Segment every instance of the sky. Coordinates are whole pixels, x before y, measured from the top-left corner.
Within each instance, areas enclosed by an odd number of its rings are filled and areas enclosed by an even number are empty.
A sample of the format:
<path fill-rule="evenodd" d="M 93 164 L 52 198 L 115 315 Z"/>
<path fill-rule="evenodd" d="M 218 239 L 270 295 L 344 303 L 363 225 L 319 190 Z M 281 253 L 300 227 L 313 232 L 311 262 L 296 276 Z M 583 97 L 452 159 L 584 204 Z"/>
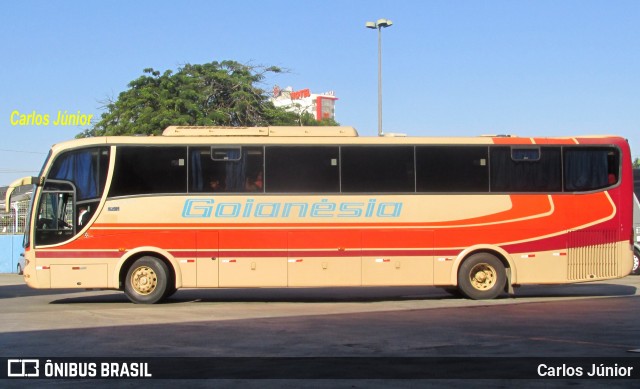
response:
<path fill-rule="evenodd" d="M 635 159 L 640 153 L 640 0 L 570 0 L 354 0 L 292 1 L 288 0 L 180 1 L 24 1 L 3 2 L 0 28 L 0 187 L 22 176 L 37 175 L 51 145 L 73 138 L 88 126 L 52 125 L 59 111 L 93 116 L 92 123 L 98 121 L 106 99 L 113 99 L 146 69 L 175 70 L 184 65 L 226 60 L 286 68 L 288 72 L 268 77 L 261 86 L 269 91 L 275 84 L 297 90 L 308 88 L 314 93 L 335 91 L 337 122 L 356 128 L 362 137 L 377 135 L 377 96 L 378 48 L 377 31 L 365 28 L 365 22 L 388 18 L 394 25 L 382 30 L 383 122 L 384 132 L 398 132 L 413 136 L 475 136 L 483 134 L 513 134 L 523 136 L 569 136 L 612 133 L 628 139 Z M 51 117 L 48 125 L 20 125 L 15 119 L 34 112 Z"/>

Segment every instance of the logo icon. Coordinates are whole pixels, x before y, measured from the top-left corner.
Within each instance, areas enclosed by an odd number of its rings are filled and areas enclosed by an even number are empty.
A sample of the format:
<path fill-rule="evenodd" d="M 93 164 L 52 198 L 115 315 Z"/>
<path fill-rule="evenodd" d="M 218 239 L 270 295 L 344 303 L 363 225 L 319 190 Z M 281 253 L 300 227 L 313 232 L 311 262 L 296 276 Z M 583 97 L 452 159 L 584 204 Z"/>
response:
<path fill-rule="evenodd" d="M 8 359 L 8 377 L 39 377 L 39 359 Z"/>

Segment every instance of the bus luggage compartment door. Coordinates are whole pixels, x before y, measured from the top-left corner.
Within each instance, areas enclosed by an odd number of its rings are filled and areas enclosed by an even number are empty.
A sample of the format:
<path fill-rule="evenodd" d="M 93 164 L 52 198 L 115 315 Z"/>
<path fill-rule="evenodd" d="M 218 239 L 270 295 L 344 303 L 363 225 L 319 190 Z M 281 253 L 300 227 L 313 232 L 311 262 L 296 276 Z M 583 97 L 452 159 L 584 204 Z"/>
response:
<path fill-rule="evenodd" d="M 364 231 L 362 238 L 363 243 L 362 272 L 363 285 L 369 286 L 398 285 L 433 285 L 433 232 L 421 230 L 374 230 L 372 231 Z"/>
<path fill-rule="evenodd" d="M 50 265 L 51 279 L 51 288 L 104 288 L 108 286 L 108 268 L 107 264 L 82 264 L 78 265 L 68 264 Z"/>
<path fill-rule="evenodd" d="M 362 285 L 361 274 L 361 232 L 345 230 L 334 231 L 328 230 L 289 231 L 288 240 L 289 245 L 288 256 L 288 285 L 297 287 L 332 286 L 358 286 Z"/>
<path fill-rule="evenodd" d="M 219 281 L 218 270 L 219 272 L 218 231 L 198 231 L 196 236 L 197 254 L 196 262 L 197 260 L 197 287 L 218 287 Z"/>
<path fill-rule="evenodd" d="M 237 232 L 229 231 L 219 231 L 219 281 L 220 287 L 282 287 L 287 286 L 286 232 L 267 230 L 253 230 Z"/>

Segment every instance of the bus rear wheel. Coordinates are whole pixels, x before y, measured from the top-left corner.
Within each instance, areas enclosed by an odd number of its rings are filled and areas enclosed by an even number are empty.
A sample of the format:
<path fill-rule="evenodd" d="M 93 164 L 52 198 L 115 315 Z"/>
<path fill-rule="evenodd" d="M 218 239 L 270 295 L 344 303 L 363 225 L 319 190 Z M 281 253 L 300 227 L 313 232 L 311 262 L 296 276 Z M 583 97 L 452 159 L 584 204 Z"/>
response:
<path fill-rule="evenodd" d="M 169 272 L 165 263 L 161 260 L 155 257 L 145 256 L 135 261 L 128 271 L 125 282 L 125 293 L 132 302 L 139 304 L 153 304 L 162 300 L 166 295 L 168 288 Z"/>
<path fill-rule="evenodd" d="M 460 292 L 468 298 L 476 300 L 491 299 L 495 298 L 503 292 L 506 281 L 506 275 L 504 265 L 498 258 L 491 254 L 485 253 L 478 253 L 471 256 L 464 261 L 460 267 L 458 273 L 458 284 Z"/>

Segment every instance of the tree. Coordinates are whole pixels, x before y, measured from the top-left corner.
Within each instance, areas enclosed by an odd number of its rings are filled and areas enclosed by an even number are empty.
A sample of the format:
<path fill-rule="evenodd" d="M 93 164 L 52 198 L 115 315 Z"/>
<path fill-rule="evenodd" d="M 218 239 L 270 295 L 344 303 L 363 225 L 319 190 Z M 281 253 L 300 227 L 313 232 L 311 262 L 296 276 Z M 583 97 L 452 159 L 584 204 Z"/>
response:
<path fill-rule="evenodd" d="M 298 122 L 295 114 L 273 106 L 264 90 L 256 86 L 270 73 L 282 73 L 281 68 L 245 65 L 233 61 L 214 62 L 198 65 L 186 64 L 175 73 L 170 70 L 161 73 L 151 68 L 144 69 L 144 74 L 128 84 L 129 89 L 119 94 L 117 100 L 110 100 L 105 103 L 106 112 L 101 115 L 101 119 L 92 127 L 77 135 L 78 138 L 94 136 L 143 134 L 150 135 L 159 135 L 169 125 L 263 126 L 268 125 L 296 125 Z M 336 125 L 327 122 L 323 125 Z"/>
<path fill-rule="evenodd" d="M 302 125 L 307 126 L 339 126 L 339 123 L 332 118 L 326 118 L 319 120 L 321 121 L 316 120 L 314 116 L 312 114 L 308 113 L 304 113 L 301 118 L 302 124 Z"/>
<path fill-rule="evenodd" d="M 636 158 L 633 163 L 633 167 L 636 168 L 640 168 L 640 158 Z"/>

